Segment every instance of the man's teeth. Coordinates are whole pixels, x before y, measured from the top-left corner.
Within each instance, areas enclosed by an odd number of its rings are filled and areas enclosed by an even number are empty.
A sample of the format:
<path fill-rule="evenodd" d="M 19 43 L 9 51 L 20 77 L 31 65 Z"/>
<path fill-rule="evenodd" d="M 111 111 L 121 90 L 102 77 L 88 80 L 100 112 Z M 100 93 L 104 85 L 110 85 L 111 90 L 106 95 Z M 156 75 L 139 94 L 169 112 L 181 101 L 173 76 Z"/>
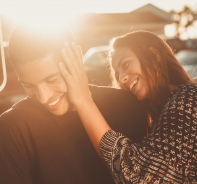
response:
<path fill-rule="evenodd" d="M 130 92 L 134 86 L 138 81 L 139 80 L 137 80 L 133 81 L 133 82 L 130 86 Z"/>
<path fill-rule="evenodd" d="M 50 103 L 47 104 L 50 106 L 51 106 L 55 105 L 59 102 L 60 98 L 59 98 L 54 101 Z"/>

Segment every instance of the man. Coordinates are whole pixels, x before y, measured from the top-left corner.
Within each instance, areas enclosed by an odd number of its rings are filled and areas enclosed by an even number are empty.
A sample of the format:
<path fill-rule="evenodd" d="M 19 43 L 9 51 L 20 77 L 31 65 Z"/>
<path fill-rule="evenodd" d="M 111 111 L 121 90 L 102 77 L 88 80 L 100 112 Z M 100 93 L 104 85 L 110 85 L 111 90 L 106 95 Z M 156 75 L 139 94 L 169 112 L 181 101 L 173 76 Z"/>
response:
<path fill-rule="evenodd" d="M 57 65 L 62 59 L 60 50 L 64 41 L 71 41 L 71 36 L 64 37 L 61 33 L 49 33 L 49 29 L 46 32 L 27 29 L 19 26 L 13 31 L 10 41 L 9 49 L 10 55 L 10 59 L 18 77 L 19 82 L 21 83 L 27 95 L 27 98 L 17 103 L 10 109 L 1 115 L 0 120 L 0 183 L 5 184 L 93 184 L 114 183 L 105 166 L 95 151 L 85 131 L 77 114 L 74 110 L 69 102 L 66 84 L 63 79 Z M 146 135 L 146 124 L 147 116 L 146 111 L 142 108 L 144 104 L 139 102 L 127 92 L 117 89 L 102 87 L 90 86 L 91 95 L 94 100 L 107 121 L 113 129 L 124 133 L 136 142 L 141 140 Z"/>

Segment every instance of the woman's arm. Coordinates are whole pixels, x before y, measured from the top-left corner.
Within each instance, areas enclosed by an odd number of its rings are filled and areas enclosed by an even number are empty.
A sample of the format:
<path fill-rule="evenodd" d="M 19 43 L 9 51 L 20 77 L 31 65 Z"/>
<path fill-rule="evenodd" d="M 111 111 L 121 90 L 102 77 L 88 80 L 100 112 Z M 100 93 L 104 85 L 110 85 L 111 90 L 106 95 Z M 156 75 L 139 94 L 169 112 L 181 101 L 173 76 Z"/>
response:
<path fill-rule="evenodd" d="M 82 57 L 80 49 L 73 45 L 70 47 L 66 45 L 62 52 L 65 62 L 65 66 L 61 64 L 59 66 L 68 86 L 68 91 L 71 102 L 73 103 L 94 146 L 98 153 L 100 154 L 110 170 L 116 183 L 138 183 L 142 182 L 153 183 L 185 183 L 189 181 L 189 183 L 196 182 L 196 171 L 195 158 L 197 157 L 196 152 L 196 146 L 197 114 L 196 102 L 197 100 L 197 86 L 192 85 L 190 86 L 185 85 L 177 89 L 173 96 L 169 100 L 169 101 L 165 106 L 159 119 L 156 123 L 151 134 L 140 143 L 136 144 L 123 135 L 111 130 L 92 100 L 89 91 L 87 80 L 83 66 Z"/>
<path fill-rule="evenodd" d="M 61 72 L 65 80 L 68 87 L 69 99 L 74 106 L 78 113 L 82 121 L 84 127 L 89 137 L 97 152 L 100 154 L 99 147 L 101 139 L 103 136 L 110 128 L 109 126 L 103 117 L 95 104 L 92 99 L 89 91 L 88 82 L 83 63 L 82 55 L 81 50 L 78 46 L 77 48 L 74 43 L 70 44 L 70 46 L 67 42 L 62 50 L 62 55 L 65 62 L 64 63 L 60 62 L 58 65 Z"/>

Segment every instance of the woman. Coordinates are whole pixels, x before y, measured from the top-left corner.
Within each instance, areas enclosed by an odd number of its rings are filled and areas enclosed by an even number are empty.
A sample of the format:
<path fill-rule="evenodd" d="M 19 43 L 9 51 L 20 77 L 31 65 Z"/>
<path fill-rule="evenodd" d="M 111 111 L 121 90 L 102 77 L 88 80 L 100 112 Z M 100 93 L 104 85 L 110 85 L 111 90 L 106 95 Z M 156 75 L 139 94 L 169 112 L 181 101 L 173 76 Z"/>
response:
<path fill-rule="evenodd" d="M 59 63 L 59 67 L 67 83 L 69 92 L 69 97 L 77 111 L 90 138 L 95 148 L 107 165 L 111 172 L 116 183 L 193 183 L 197 182 L 197 86 L 187 74 L 176 59 L 171 49 L 164 41 L 154 34 L 146 31 L 138 31 L 127 34 L 116 39 L 112 44 L 111 59 L 111 65 L 113 73 L 119 86 L 135 95 L 140 100 L 148 100 L 150 104 L 151 129 L 149 135 L 140 143 L 135 143 L 123 135 L 112 130 L 102 116 L 90 96 L 88 86 L 87 78 L 85 74 L 80 48 L 75 46 L 72 42 L 71 46 L 65 43 L 65 48 L 61 50 L 65 63 L 65 67 L 63 63 Z"/>

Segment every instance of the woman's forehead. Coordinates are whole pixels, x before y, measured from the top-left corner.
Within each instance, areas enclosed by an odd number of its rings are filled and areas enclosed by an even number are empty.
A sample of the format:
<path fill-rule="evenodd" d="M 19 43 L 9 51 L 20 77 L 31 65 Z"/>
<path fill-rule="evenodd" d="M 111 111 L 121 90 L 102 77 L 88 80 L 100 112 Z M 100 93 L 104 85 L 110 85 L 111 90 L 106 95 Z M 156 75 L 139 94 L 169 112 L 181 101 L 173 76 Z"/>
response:
<path fill-rule="evenodd" d="M 122 48 L 117 48 L 112 51 L 111 54 L 111 63 L 113 68 L 117 67 L 119 62 L 123 59 L 129 57 L 131 57 L 136 56 L 134 52 L 128 47 L 120 47 Z"/>

